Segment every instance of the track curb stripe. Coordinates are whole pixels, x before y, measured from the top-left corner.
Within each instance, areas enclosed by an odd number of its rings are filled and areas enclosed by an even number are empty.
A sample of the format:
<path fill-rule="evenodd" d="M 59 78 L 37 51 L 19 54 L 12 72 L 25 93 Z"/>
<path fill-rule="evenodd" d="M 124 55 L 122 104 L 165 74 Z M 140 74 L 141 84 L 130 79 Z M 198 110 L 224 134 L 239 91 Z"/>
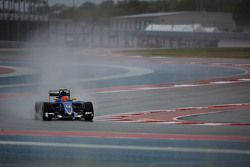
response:
<path fill-rule="evenodd" d="M 189 107 L 185 108 L 165 109 L 157 110 L 145 111 L 130 113 L 113 114 L 109 115 L 100 116 L 96 118 L 98 120 L 115 122 L 132 123 L 142 123 L 165 124 L 176 124 L 193 125 L 216 126 L 243 126 L 250 127 L 250 123 L 236 123 L 230 122 L 226 123 L 222 122 L 212 122 L 196 121 L 192 121 L 181 119 L 183 118 L 191 116 L 207 114 L 214 114 L 219 112 L 228 111 L 234 111 L 250 109 L 250 103 L 241 103 L 237 104 L 229 104 L 217 105 L 201 107 Z"/>
<path fill-rule="evenodd" d="M 118 87 L 104 88 L 96 89 L 92 91 L 90 89 L 90 92 L 97 93 L 114 93 L 129 92 L 138 91 L 157 90 L 167 89 L 176 88 L 186 88 L 191 87 L 210 86 L 215 85 L 230 84 L 234 84 L 246 82 L 250 82 L 250 78 L 238 78 L 240 79 L 230 80 L 212 81 L 207 80 L 201 81 L 197 81 L 196 83 L 190 84 L 175 84 L 157 85 L 149 85 L 131 86 Z"/>
<path fill-rule="evenodd" d="M 245 82 L 250 82 L 250 76 L 245 76 L 243 77 L 241 73 L 241 77 L 233 77 L 213 79 L 209 80 L 205 80 L 195 81 L 191 83 L 181 84 L 159 84 L 147 85 L 123 86 L 107 88 L 101 88 L 92 90 L 93 93 L 118 93 L 123 92 L 140 91 L 153 90 L 157 90 L 175 88 L 181 88 L 192 87 L 217 85 L 226 84 L 235 84 Z M 199 62 L 187 62 L 167 61 L 160 61 L 161 63 L 170 64 L 190 64 L 205 65 L 220 66 L 224 67 L 241 68 L 245 70 L 245 74 L 248 74 L 249 67 L 250 69 L 250 64 L 243 64 L 223 63 L 219 63 Z"/>

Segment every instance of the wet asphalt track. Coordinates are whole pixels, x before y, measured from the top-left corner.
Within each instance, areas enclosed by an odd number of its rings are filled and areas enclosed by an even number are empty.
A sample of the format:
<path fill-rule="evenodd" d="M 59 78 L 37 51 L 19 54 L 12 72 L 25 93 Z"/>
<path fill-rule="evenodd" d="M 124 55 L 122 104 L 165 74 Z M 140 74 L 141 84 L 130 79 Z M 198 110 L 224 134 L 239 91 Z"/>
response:
<path fill-rule="evenodd" d="M 182 64 L 165 64 L 164 61 L 193 62 L 198 61 L 240 63 L 250 63 L 246 60 L 222 60 L 218 59 L 212 60 L 180 59 L 166 58 L 114 57 L 107 53 L 102 52 L 97 54 L 92 52 L 85 53 L 78 51 L 69 61 L 71 65 L 65 67 L 65 57 L 60 62 L 60 56 L 58 56 L 55 63 L 60 65 L 52 66 L 47 62 L 33 58 L 23 61 L 17 61 L 2 59 L 0 65 L 24 68 L 20 71 L 30 74 L 17 76 L 1 77 L 0 82 L 1 101 L 0 124 L 1 131 L 0 140 L 0 166 L 237 166 L 250 166 L 249 126 L 211 126 L 181 125 L 171 124 L 167 125 L 144 123 L 134 123 L 112 122 L 100 119 L 103 115 L 185 107 L 195 107 L 234 103 L 245 103 L 250 101 L 250 86 L 249 82 L 233 84 L 223 84 L 195 87 L 185 87 L 156 90 L 147 90 L 120 92 L 100 93 L 93 91 L 97 88 L 110 88 L 120 86 L 124 87 L 134 85 L 185 83 L 197 80 L 205 80 L 235 75 L 242 75 L 246 72 L 242 69 L 228 68 L 208 65 Z M 41 93 L 45 88 L 50 87 L 55 88 L 63 86 L 72 89 L 74 93 L 94 102 L 96 114 L 94 122 L 74 121 L 53 121 L 49 122 L 35 121 L 33 117 L 33 102 L 45 97 L 47 92 Z M 237 114 L 232 112 L 204 115 L 189 119 L 216 121 L 232 121 L 249 123 L 250 114 L 246 111 L 241 111 Z M 53 73 L 57 75 L 59 81 L 66 81 L 62 85 L 52 79 Z M 48 75 L 42 75 L 52 69 L 57 70 Z M 81 132 L 92 132 L 95 134 L 77 134 Z M 236 137 L 248 137 L 240 140 Z M 43 67 L 36 64 L 44 64 Z M 169 138 L 168 134 L 174 135 Z M 69 134 L 64 132 L 75 132 Z M 74 75 L 69 74 L 74 71 Z M 149 134 L 146 138 L 144 134 Z M 61 67 L 63 63 L 65 68 Z M 156 136 L 150 134 L 157 134 Z"/>

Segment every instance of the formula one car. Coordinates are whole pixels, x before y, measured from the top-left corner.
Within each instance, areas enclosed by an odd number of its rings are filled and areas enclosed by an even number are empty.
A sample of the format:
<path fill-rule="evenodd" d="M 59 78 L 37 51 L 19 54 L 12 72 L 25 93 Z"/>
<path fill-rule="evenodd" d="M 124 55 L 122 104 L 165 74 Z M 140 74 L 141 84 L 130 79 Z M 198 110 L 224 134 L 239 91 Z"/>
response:
<path fill-rule="evenodd" d="M 66 89 L 61 89 L 57 90 L 49 90 L 49 102 L 36 102 L 35 105 L 35 119 L 40 119 L 46 121 L 48 121 L 54 119 L 84 119 L 87 121 L 92 121 L 94 117 L 94 111 L 92 102 L 89 102 L 77 101 L 76 98 L 70 98 L 70 90 Z"/>

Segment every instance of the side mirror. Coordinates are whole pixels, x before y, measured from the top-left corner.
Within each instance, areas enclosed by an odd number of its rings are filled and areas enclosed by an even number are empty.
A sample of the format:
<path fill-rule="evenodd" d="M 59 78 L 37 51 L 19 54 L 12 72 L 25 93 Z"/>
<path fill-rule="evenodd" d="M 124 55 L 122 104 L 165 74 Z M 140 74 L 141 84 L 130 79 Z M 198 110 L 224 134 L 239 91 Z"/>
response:
<path fill-rule="evenodd" d="M 78 99 L 76 98 L 72 98 L 72 101 L 76 101 Z"/>

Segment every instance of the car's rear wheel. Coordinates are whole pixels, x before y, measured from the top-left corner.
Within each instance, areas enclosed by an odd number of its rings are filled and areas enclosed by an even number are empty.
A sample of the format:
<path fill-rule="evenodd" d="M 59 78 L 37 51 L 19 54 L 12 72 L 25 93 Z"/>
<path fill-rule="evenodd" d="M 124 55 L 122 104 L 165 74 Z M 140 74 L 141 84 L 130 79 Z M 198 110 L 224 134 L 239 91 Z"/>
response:
<path fill-rule="evenodd" d="M 92 121 L 94 117 L 94 110 L 92 102 L 85 102 L 84 105 L 85 114 L 84 119 L 87 121 Z"/>
<path fill-rule="evenodd" d="M 35 120 L 38 120 L 42 118 L 40 116 L 41 114 L 40 115 L 41 111 L 43 102 L 36 102 L 35 105 L 35 115 L 34 116 Z"/>
<path fill-rule="evenodd" d="M 51 105 L 48 103 L 44 102 L 42 105 L 42 110 L 41 115 L 42 113 L 42 119 L 45 121 L 50 121 L 52 119 L 50 115 L 47 113 L 51 111 Z"/>

